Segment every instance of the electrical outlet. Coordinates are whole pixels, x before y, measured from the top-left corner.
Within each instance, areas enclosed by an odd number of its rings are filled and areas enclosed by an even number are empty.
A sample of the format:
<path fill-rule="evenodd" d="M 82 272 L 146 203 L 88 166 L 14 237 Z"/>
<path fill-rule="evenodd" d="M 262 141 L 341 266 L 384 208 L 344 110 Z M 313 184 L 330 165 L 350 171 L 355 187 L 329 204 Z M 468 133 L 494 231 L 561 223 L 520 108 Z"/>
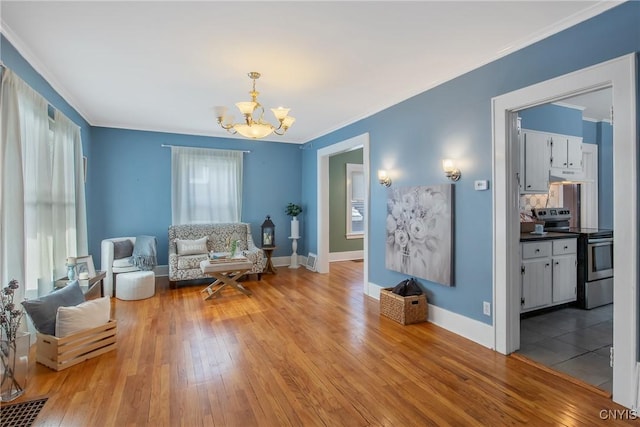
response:
<path fill-rule="evenodd" d="M 483 304 L 483 314 L 489 316 L 491 316 L 491 303 L 486 301 L 484 301 Z"/>

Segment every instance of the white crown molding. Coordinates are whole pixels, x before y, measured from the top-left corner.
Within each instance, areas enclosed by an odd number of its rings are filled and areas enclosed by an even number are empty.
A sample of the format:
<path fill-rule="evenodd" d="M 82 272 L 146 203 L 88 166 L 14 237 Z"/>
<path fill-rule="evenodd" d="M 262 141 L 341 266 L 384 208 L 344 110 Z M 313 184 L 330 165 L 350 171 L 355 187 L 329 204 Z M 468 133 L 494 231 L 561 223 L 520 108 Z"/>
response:
<path fill-rule="evenodd" d="M 585 121 L 597 123 L 604 122 L 610 124 L 612 124 L 612 121 L 609 119 L 600 119 L 588 117 L 583 117 L 582 120 Z"/>
<path fill-rule="evenodd" d="M 573 104 L 562 102 L 553 102 L 552 105 L 554 105 L 566 108 L 578 110 L 583 111 L 587 108 L 585 107 Z"/>

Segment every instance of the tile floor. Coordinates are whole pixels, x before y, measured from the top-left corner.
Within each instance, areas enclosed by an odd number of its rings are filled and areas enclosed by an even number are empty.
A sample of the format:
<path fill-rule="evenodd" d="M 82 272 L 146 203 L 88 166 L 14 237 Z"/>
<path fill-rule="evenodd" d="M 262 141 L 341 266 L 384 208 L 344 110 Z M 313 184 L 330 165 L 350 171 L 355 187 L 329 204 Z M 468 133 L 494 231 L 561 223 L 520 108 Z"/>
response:
<path fill-rule="evenodd" d="M 605 390 L 611 392 L 612 386 L 612 369 L 609 365 L 609 354 L 613 339 L 613 303 L 590 310 L 583 310 L 570 307 L 534 316 L 521 320 L 521 341 L 519 353 L 537 362 L 562 372 Z"/>

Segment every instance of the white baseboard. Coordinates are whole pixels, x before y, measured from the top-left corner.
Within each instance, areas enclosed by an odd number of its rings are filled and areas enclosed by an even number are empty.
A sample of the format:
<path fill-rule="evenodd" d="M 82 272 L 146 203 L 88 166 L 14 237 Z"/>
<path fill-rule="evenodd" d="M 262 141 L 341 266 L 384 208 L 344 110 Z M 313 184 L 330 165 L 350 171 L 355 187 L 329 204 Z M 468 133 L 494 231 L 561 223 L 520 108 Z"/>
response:
<path fill-rule="evenodd" d="M 159 265 L 154 268 L 154 273 L 157 278 L 159 276 L 162 277 L 168 276 L 168 265 Z"/>
<path fill-rule="evenodd" d="M 483 346 L 492 349 L 494 348 L 494 334 L 492 326 L 447 310 L 428 303 L 428 321 L 456 334 L 462 336 Z M 380 291 L 383 287 L 369 282 L 369 296 L 376 299 L 380 300 Z"/>
<path fill-rule="evenodd" d="M 364 250 L 359 250 L 357 251 L 334 252 L 329 254 L 329 262 L 342 261 L 359 260 L 364 258 Z"/>

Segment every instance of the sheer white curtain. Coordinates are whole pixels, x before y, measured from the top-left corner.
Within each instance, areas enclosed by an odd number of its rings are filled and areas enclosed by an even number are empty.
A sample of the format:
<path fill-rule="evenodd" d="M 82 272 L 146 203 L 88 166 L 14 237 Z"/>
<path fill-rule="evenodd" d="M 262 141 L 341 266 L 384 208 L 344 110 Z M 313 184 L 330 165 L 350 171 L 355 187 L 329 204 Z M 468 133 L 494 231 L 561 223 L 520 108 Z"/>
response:
<path fill-rule="evenodd" d="M 47 101 L 9 70 L 4 70 L 0 95 L 2 108 L 2 171 L 0 217 L 2 228 L 0 236 L 0 245 L 2 252 L 0 264 L 3 286 L 12 278 L 19 280 L 22 286 L 19 291 L 27 290 L 27 296 L 51 292 L 53 280 L 66 274 L 65 265 L 66 256 L 86 255 L 87 244 L 86 215 L 85 211 L 82 152 L 79 128 L 58 112 L 54 122 L 50 123 Z"/>
<path fill-rule="evenodd" d="M 172 224 L 214 223 L 227 222 L 239 222 L 241 218 L 242 200 L 243 155 L 242 151 L 198 148 L 172 147 Z"/>

